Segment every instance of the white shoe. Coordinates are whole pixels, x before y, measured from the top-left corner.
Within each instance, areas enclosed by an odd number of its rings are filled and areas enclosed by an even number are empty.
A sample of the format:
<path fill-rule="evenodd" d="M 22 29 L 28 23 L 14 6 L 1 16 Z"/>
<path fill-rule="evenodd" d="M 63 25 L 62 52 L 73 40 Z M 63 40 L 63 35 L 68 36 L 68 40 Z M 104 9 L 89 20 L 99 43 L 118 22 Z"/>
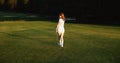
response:
<path fill-rule="evenodd" d="M 57 43 L 58 46 L 61 46 L 60 43 Z"/>
<path fill-rule="evenodd" d="M 60 46 L 63 47 L 63 45 Z"/>

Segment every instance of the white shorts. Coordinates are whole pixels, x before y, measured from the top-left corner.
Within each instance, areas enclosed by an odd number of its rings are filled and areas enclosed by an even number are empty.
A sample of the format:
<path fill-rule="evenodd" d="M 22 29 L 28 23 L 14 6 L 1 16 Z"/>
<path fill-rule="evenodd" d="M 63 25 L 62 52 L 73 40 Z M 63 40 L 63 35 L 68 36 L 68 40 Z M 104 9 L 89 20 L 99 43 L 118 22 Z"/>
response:
<path fill-rule="evenodd" d="M 56 31 L 58 33 L 64 33 L 65 32 L 64 27 L 58 27 Z"/>

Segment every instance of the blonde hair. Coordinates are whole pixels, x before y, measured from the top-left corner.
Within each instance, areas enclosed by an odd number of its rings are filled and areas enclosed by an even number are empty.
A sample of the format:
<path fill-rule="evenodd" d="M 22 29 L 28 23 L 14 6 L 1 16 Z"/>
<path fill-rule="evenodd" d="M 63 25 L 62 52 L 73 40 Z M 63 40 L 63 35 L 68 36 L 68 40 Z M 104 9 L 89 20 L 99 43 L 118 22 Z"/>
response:
<path fill-rule="evenodd" d="M 62 18 L 65 22 L 65 17 L 64 13 L 60 13 L 59 16 L 59 18 Z"/>

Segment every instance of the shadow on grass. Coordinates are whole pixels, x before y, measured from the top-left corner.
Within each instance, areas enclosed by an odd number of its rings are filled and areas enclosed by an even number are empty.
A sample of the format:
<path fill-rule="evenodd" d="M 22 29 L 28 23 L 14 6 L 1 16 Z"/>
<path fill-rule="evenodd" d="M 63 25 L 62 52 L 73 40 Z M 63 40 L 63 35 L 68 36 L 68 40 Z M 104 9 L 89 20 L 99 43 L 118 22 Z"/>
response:
<path fill-rule="evenodd" d="M 80 20 L 76 22 L 78 23 L 87 24 L 98 25 L 111 26 L 120 26 L 120 21 L 118 20 Z"/>
<path fill-rule="evenodd" d="M 29 17 L 12 17 L 9 16 L 5 17 L 0 17 L 0 21 L 2 22 L 3 21 L 45 21 L 58 22 L 58 17 L 52 16 L 41 16 L 33 17 L 35 16 Z M 96 20 L 98 19 L 94 20 L 81 19 L 79 20 L 66 20 L 66 23 L 70 23 L 81 24 L 87 24 L 100 25 L 113 26 L 120 26 L 120 21 L 118 20 Z"/>
<path fill-rule="evenodd" d="M 54 18 L 48 17 L 50 18 L 46 17 L 31 17 L 33 18 L 27 17 L 0 17 L 0 21 L 17 21 L 21 20 L 28 21 L 45 21 L 56 20 L 56 18 Z"/>
<path fill-rule="evenodd" d="M 58 16 L 48 15 L 41 15 L 37 14 L 23 13 L 8 12 L 6 12 L 0 11 L 0 19 L 1 23 L 3 21 L 45 21 L 58 22 Z M 95 19 L 89 18 L 91 19 L 87 18 L 89 19 L 85 18 L 87 19 L 83 18 L 85 19 L 75 18 L 75 20 L 66 20 L 66 23 L 70 23 L 81 24 L 88 24 L 99 25 L 114 26 L 120 26 L 120 20 L 114 20 L 114 19 L 112 20 L 108 19 L 110 20 L 101 19 L 97 19 L 93 18 Z"/>
<path fill-rule="evenodd" d="M 57 45 L 53 42 L 50 42 L 50 40 L 54 40 L 57 38 L 51 37 L 48 35 L 47 36 L 48 33 L 44 31 L 33 29 L 27 29 L 29 30 L 15 31 L 9 33 L 5 32 L 0 32 L 1 33 L 7 35 L 7 37 L 13 40 L 14 39 L 27 40 L 28 42 L 31 41 L 29 42 L 33 41 L 37 43 L 37 42 L 41 42 L 43 44 L 48 45 L 46 44 Z M 36 38 L 36 34 L 38 36 L 39 33 L 39 37 L 37 37 Z M 41 33 L 42 32 L 44 33 Z"/>

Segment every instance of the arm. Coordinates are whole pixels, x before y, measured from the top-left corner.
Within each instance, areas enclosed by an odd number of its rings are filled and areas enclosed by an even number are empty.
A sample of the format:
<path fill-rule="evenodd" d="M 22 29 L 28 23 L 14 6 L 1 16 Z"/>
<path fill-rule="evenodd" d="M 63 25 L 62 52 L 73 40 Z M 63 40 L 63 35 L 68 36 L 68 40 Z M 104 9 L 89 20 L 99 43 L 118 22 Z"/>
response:
<path fill-rule="evenodd" d="M 57 29 L 59 25 L 59 24 L 58 22 L 56 28 Z"/>
<path fill-rule="evenodd" d="M 60 18 L 58 22 L 56 27 L 57 29 L 60 24 L 59 22 L 60 20 Z"/>

